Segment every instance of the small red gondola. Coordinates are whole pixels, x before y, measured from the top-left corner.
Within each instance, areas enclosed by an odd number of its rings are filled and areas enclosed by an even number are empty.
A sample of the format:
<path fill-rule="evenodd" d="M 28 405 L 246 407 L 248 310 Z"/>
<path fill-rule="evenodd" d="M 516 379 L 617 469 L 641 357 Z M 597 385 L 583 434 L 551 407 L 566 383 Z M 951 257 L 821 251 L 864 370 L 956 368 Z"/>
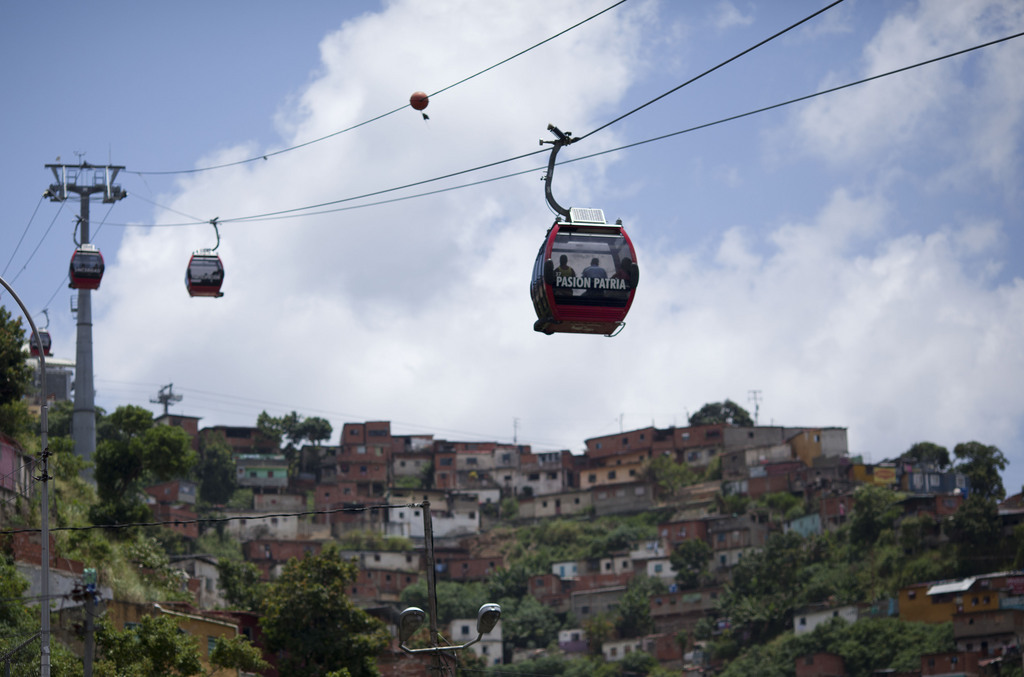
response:
<path fill-rule="evenodd" d="M 211 249 L 202 249 L 194 252 L 191 257 L 185 275 L 185 282 L 189 295 L 195 297 L 220 297 L 224 295 L 220 290 L 224 277 L 224 269 L 220 257 Z"/>
<path fill-rule="evenodd" d="M 70 280 L 69 287 L 76 289 L 87 289 L 94 290 L 99 288 L 105 267 L 102 255 L 98 249 L 92 244 L 82 244 L 75 250 L 70 263 L 69 272 Z"/>
<path fill-rule="evenodd" d="M 47 329 L 38 329 L 39 341 L 37 342 L 34 337 L 30 337 L 30 355 L 33 357 L 38 357 L 40 353 L 39 344 L 41 341 L 43 355 L 48 357 L 51 356 L 52 339 L 50 334 Z"/>
<path fill-rule="evenodd" d="M 624 326 L 624 320 L 632 303 L 639 274 L 634 247 L 620 223 L 612 225 L 605 223 L 602 210 L 573 208 L 567 221 L 557 220 L 549 230 L 536 258 L 531 285 L 531 293 L 538 319 L 534 325 L 535 330 L 549 335 L 557 332 L 614 335 Z"/>

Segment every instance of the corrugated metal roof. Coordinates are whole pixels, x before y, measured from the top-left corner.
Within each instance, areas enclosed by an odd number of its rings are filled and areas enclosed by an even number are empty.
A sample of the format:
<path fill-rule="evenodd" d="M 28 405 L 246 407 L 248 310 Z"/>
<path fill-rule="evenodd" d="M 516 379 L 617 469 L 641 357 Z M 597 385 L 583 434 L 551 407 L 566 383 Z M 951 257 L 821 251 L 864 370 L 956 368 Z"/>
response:
<path fill-rule="evenodd" d="M 927 592 L 929 596 L 949 593 L 964 592 L 970 589 L 976 581 L 976 577 L 972 577 L 957 581 L 937 584 L 930 587 Z"/>

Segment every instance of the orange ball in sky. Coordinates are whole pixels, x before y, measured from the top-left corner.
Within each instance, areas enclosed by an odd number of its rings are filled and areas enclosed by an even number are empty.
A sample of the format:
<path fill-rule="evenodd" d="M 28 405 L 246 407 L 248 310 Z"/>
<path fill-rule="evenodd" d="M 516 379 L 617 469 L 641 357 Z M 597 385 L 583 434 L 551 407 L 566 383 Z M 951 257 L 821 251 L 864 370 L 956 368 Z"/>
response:
<path fill-rule="evenodd" d="M 410 104 L 412 108 L 418 111 L 422 111 L 428 106 L 429 100 L 427 94 L 421 91 L 417 91 L 412 94 L 410 98 Z"/>

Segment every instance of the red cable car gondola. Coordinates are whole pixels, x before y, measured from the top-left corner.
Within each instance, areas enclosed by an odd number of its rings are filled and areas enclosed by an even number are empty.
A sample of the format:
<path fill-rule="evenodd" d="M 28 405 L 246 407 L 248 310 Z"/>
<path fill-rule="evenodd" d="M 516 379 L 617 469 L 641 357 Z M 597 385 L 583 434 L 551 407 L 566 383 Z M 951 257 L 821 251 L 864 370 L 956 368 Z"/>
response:
<path fill-rule="evenodd" d="M 548 232 L 536 258 L 531 285 L 531 295 L 538 318 L 534 325 L 535 330 L 549 335 L 555 333 L 580 333 L 613 336 L 620 331 L 632 303 L 639 275 L 635 250 L 620 221 L 608 225 L 601 209 L 562 208 L 552 197 L 551 185 L 556 155 L 560 147 L 575 141 L 572 137 L 550 124 L 548 128 L 559 138 L 553 144 L 545 181 L 545 192 L 548 203 L 559 216 Z"/>
<path fill-rule="evenodd" d="M 87 289 L 96 290 L 100 285 L 105 267 L 102 255 L 98 249 L 92 244 L 82 244 L 74 252 L 69 267 L 70 287 L 76 289 Z"/>
<path fill-rule="evenodd" d="M 633 300 L 639 272 L 632 242 L 619 223 L 612 225 L 605 223 L 602 210 L 572 208 L 569 221 L 557 220 L 550 229 L 536 259 L 531 286 L 531 293 L 538 319 L 534 325 L 536 331 L 551 334 L 558 332 L 600 334 L 612 336 L 620 331 Z"/>
<path fill-rule="evenodd" d="M 202 249 L 193 252 L 186 270 L 185 282 L 189 295 L 195 297 L 220 297 L 224 295 L 220 290 L 224 277 L 224 268 L 219 256 L 211 249 Z"/>
<path fill-rule="evenodd" d="M 30 336 L 30 357 L 38 357 L 40 353 L 39 344 L 41 341 L 43 355 L 48 357 L 51 356 L 52 339 L 50 334 L 47 329 L 38 329 L 39 341 Z"/>

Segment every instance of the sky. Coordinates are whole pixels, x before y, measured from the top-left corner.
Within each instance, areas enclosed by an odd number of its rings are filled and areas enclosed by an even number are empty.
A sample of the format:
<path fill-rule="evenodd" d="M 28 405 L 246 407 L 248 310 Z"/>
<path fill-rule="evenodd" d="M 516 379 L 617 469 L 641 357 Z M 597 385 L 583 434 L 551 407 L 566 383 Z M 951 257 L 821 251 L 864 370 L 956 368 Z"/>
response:
<path fill-rule="evenodd" d="M 926 440 L 949 447 L 972 440 L 999 447 L 1010 463 L 1003 477 L 1010 494 L 1024 484 L 1024 161 L 1024 37 L 763 112 L 745 114 L 1024 32 L 1024 5 L 1013 0 L 845 1 L 777 38 L 758 44 L 827 6 L 825 0 L 707 2 L 587 0 L 304 2 L 300 12 L 271 1 L 160 4 L 102 0 L 94 3 L 0 4 L 0 89 L 4 94 L 0 274 L 52 334 L 55 357 L 74 359 L 76 329 L 66 275 L 76 236 L 77 197 L 60 204 L 40 197 L 54 179 L 44 165 L 57 162 L 123 165 L 117 181 L 129 196 L 114 204 L 91 203 L 90 235 L 108 265 L 92 301 L 96 404 L 110 411 L 123 404 L 146 406 L 167 383 L 183 398 L 170 411 L 201 418 L 199 426 L 254 425 L 259 412 L 326 417 L 338 436 L 345 421 L 389 420 L 395 434 L 427 433 L 443 439 L 513 441 L 542 450 L 583 450 L 585 439 L 645 427 L 681 426 L 705 403 L 733 399 L 767 425 L 847 428 L 850 453 L 878 463 Z M 617 337 L 536 334 L 528 278 L 552 217 L 541 181 L 549 122 L 582 138 L 560 152 L 552 192 L 561 205 L 602 208 L 609 221 L 620 217 L 636 248 L 641 281 L 624 329 Z M 226 275 L 220 299 L 189 298 L 182 282 L 190 253 L 217 244 Z M 415 90 L 431 93 L 427 120 L 406 105 Z"/>

